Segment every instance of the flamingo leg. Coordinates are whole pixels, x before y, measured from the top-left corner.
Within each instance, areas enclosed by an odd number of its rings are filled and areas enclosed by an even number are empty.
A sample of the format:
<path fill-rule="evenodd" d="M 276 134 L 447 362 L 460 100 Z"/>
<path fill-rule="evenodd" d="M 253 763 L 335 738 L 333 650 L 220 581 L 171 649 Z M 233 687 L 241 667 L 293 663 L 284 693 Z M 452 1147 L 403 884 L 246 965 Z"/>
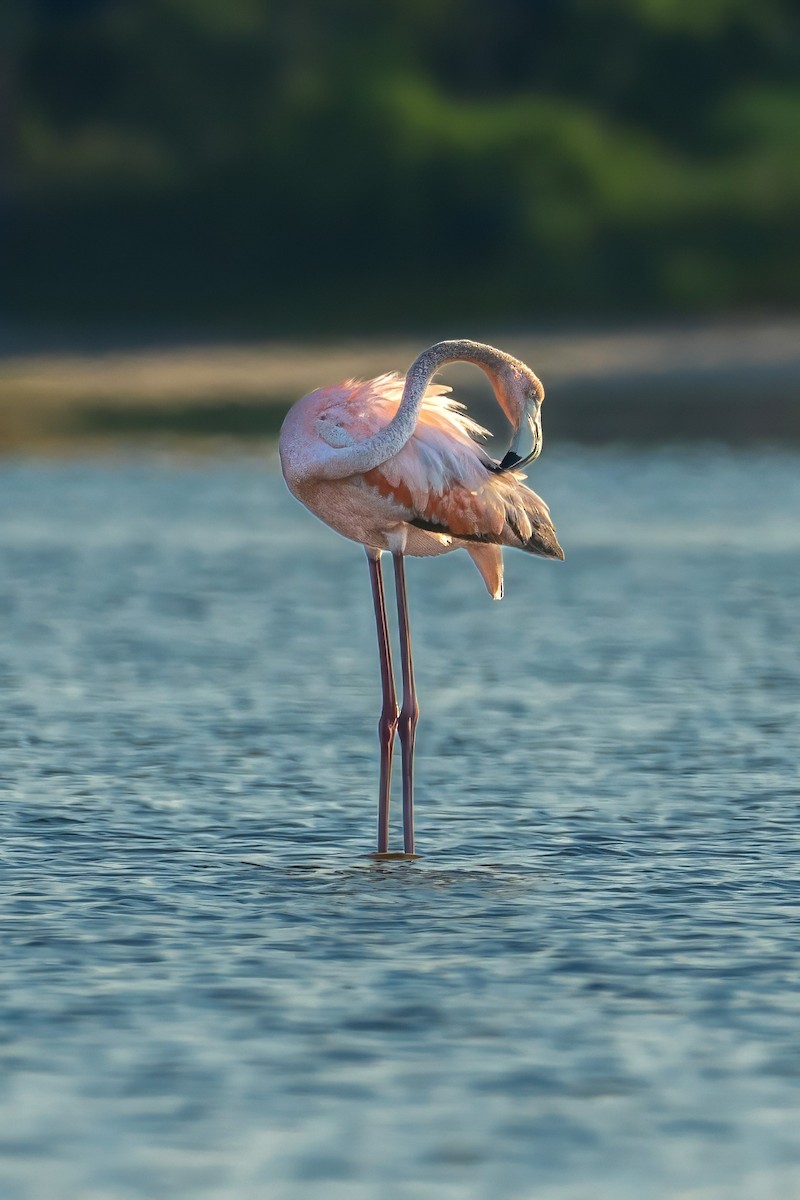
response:
<path fill-rule="evenodd" d="M 411 648 L 406 584 L 403 554 L 394 552 L 393 557 L 398 614 L 403 693 L 398 725 L 401 748 L 403 795 L 403 817 L 404 851 L 408 854 L 414 854 L 413 771 L 415 735 L 419 712 L 416 694 Z"/>
<path fill-rule="evenodd" d="M 388 852 L 388 833 L 393 749 L 399 714 L 395 691 L 390 642 L 387 619 L 381 561 L 381 552 L 367 549 L 367 553 L 377 629 L 382 691 L 382 706 L 378 728 L 380 747 L 380 772 L 378 814 L 378 853 L 384 854 Z"/>

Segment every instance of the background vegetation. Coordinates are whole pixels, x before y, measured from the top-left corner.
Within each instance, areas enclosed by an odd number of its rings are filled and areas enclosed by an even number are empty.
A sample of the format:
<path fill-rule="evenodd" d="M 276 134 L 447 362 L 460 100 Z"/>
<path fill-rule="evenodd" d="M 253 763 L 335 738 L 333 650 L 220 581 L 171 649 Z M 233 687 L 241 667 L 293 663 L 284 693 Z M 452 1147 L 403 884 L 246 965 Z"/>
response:
<path fill-rule="evenodd" d="M 800 9 L 786 0 L 255 0 L 4 0 L 0 12 L 3 222 L 8 236 L 3 285 L 6 310 L 26 319 L 198 322 L 278 333 L 411 326 L 440 317 L 498 320 L 792 306 L 800 300 Z"/>

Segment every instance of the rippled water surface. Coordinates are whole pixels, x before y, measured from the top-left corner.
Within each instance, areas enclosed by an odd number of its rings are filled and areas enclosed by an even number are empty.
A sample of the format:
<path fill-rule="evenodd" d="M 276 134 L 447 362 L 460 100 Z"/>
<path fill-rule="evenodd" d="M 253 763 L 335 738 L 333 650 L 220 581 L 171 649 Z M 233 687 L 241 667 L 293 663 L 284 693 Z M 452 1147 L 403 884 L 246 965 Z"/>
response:
<path fill-rule="evenodd" d="M 418 861 L 379 864 L 368 858 L 374 836 L 379 688 L 367 572 L 361 551 L 318 524 L 285 494 L 274 461 L 12 463 L 0 467 L 0 786 L 2 790 L 1 1191 L 5 1200 L 494 1198 L 744 1200 L 800 1198 L 800 722 L 800 457 L 720 451 L 593 451 L 550 448 L 530 480 L 549 500 L 568 561 L 559 564 L 508 554 L 506 601 L 493 605 L 465 554 L 409 565 L 419 691 Z"/>

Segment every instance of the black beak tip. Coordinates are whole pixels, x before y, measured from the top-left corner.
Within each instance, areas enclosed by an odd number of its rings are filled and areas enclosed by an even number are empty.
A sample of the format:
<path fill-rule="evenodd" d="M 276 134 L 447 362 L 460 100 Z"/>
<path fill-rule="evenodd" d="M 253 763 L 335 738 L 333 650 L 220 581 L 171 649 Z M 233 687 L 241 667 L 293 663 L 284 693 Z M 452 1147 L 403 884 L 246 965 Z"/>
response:
<path fill-rule="evenodd" d="M 510 449 L 505 455 L 499 465 L 499 470 L 502 471 L 513 469 L 516 465 L 522 461 L 521 457 L 512 451 Z"/>

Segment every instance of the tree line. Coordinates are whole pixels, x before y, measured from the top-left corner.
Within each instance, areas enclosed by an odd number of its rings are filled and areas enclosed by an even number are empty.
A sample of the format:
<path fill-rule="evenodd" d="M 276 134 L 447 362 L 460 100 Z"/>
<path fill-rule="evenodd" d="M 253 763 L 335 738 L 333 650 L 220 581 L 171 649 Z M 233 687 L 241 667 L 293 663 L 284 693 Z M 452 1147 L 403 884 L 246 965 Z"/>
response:
<path fill-rule="evenodd" d="M 6 0 L 0 14 L 0 203 L 6 234 L 5 307 L 21 317 L 218 322 L 296 332 L 428 323 L 441 317 L 516 320 L 795 305 L 800 295 L 800 14 L 791 0 L 445 0 L 41 0 Z"/>

